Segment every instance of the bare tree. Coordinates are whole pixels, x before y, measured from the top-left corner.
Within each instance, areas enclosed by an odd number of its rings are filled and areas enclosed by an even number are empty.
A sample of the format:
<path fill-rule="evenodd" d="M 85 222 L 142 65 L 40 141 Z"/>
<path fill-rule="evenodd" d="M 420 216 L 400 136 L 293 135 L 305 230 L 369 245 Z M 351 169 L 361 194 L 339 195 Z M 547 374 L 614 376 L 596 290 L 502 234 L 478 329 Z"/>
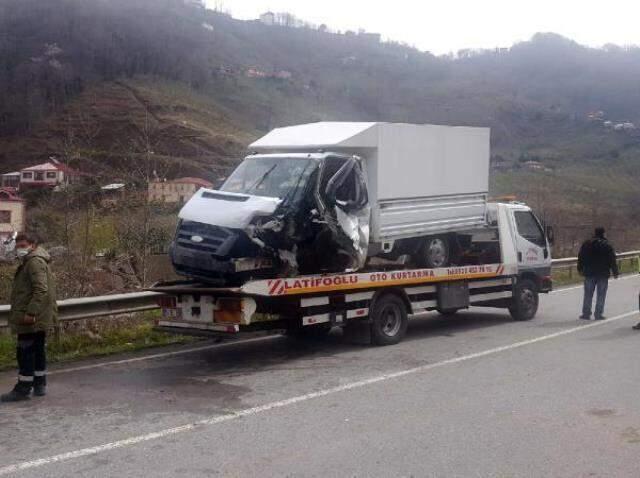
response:
<path fill-rule="evenodd" d="M 145 286 L 149 279 L 149 259 L 153 252 L 163 248 L 171 238 L 175 221 L 174 217 L 163 204 L 154 203 L 149 193 L 149 185 L 167 178 L 170 163 L 169 159 L 155 153 L 155 147 L 161 138 L 161 130 L 147 117 L 145 124 L 140 133 L 140 137 L 132 145 L 126 161 L 126 169 L 121 171 L 121 178 L 128 188 L 127 196 L 118 209 L 116 227 L 118 243 L 118 251 L 127 262 L 137 286 Z"/>

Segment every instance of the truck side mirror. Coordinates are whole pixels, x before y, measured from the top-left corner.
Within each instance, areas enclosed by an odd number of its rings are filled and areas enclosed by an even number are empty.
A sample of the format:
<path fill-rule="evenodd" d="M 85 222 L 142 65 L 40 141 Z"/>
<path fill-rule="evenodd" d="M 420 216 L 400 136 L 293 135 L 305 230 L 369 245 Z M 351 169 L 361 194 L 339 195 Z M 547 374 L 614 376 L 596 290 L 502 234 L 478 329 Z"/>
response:
<path fill-rule="evenodd" d="M 546 234 L 548 242 L 551 245 L 553 245 L 555 241 L 555 237 L 554 230 L 552 226 L 546 226 Z"/>

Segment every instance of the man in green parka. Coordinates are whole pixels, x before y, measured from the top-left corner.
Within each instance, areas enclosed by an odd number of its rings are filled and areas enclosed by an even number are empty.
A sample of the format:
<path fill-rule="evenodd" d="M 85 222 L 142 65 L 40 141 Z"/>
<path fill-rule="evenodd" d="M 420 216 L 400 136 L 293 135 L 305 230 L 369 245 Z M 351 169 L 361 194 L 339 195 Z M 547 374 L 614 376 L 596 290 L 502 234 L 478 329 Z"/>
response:
<path fill-rule="evenodd" d="M 50 256 L 43 248 L 39 247 L 37 238 L 30 234 L 19 234 L 16 239 L 16 251 L 20 264 L 15 274 L 11 297 L 11 311 L 9 321 L 12 331 L 17 334 L 17 360 L 19 368 L 18 382 L 12 391 L 0 397 L 1 402 L 15 402 L 29 399 L 32 389 L 35 396 L 44 396 L 46 392 L 46 334 L 57 319 L 56 288 L 49 266 Z"/>

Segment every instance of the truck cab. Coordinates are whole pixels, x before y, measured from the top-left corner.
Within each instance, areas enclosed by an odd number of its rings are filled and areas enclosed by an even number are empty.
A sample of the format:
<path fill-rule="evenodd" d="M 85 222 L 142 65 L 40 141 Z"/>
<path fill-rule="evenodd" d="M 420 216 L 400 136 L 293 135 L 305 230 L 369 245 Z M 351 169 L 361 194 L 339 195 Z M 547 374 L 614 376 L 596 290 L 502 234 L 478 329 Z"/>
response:
<path fill-rule="evenodd" d="M 502 262 L 517 265 L 519 279 L 523 280 L 528 279 L 535 283 L 539 292 L 549 292 L 552 286 L 551 279 L 551 270 L 552 262 L 551 247 L 553 243 L 553 230 L 550 226 L 545 228 L 529 206 L 518 202 L 488 204 L 489 225 L 498 226 L 501 240 Z"/>
<path fill-rule="evenodd" d="M 169 255 L 178 273 L 210 282 L 218 280 L 225 283 L 244 276 L 254 278 L 338 270 L 359 269 L 365 264 L 368 249 L 370 213 L 366 179 L 360 157 L 335 153 L 289 153 L 285 154 L 256 154 L 248 156 L 218 190 L 201 190 L 188 202 L 180 213 L 180 223 Z"/>

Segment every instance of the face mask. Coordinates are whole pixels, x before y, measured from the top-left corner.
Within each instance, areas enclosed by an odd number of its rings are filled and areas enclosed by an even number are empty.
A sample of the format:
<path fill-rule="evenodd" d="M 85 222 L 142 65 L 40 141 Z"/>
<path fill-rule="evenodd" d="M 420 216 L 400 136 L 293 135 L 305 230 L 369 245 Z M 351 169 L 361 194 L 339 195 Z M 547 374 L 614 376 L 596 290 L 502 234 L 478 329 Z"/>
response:
<path fill-rule="evenodd" d="M 27 256 L 31 251 L 30 249 L 16 249 L 16 254 L 18 258 L 23 258 Z"/>

